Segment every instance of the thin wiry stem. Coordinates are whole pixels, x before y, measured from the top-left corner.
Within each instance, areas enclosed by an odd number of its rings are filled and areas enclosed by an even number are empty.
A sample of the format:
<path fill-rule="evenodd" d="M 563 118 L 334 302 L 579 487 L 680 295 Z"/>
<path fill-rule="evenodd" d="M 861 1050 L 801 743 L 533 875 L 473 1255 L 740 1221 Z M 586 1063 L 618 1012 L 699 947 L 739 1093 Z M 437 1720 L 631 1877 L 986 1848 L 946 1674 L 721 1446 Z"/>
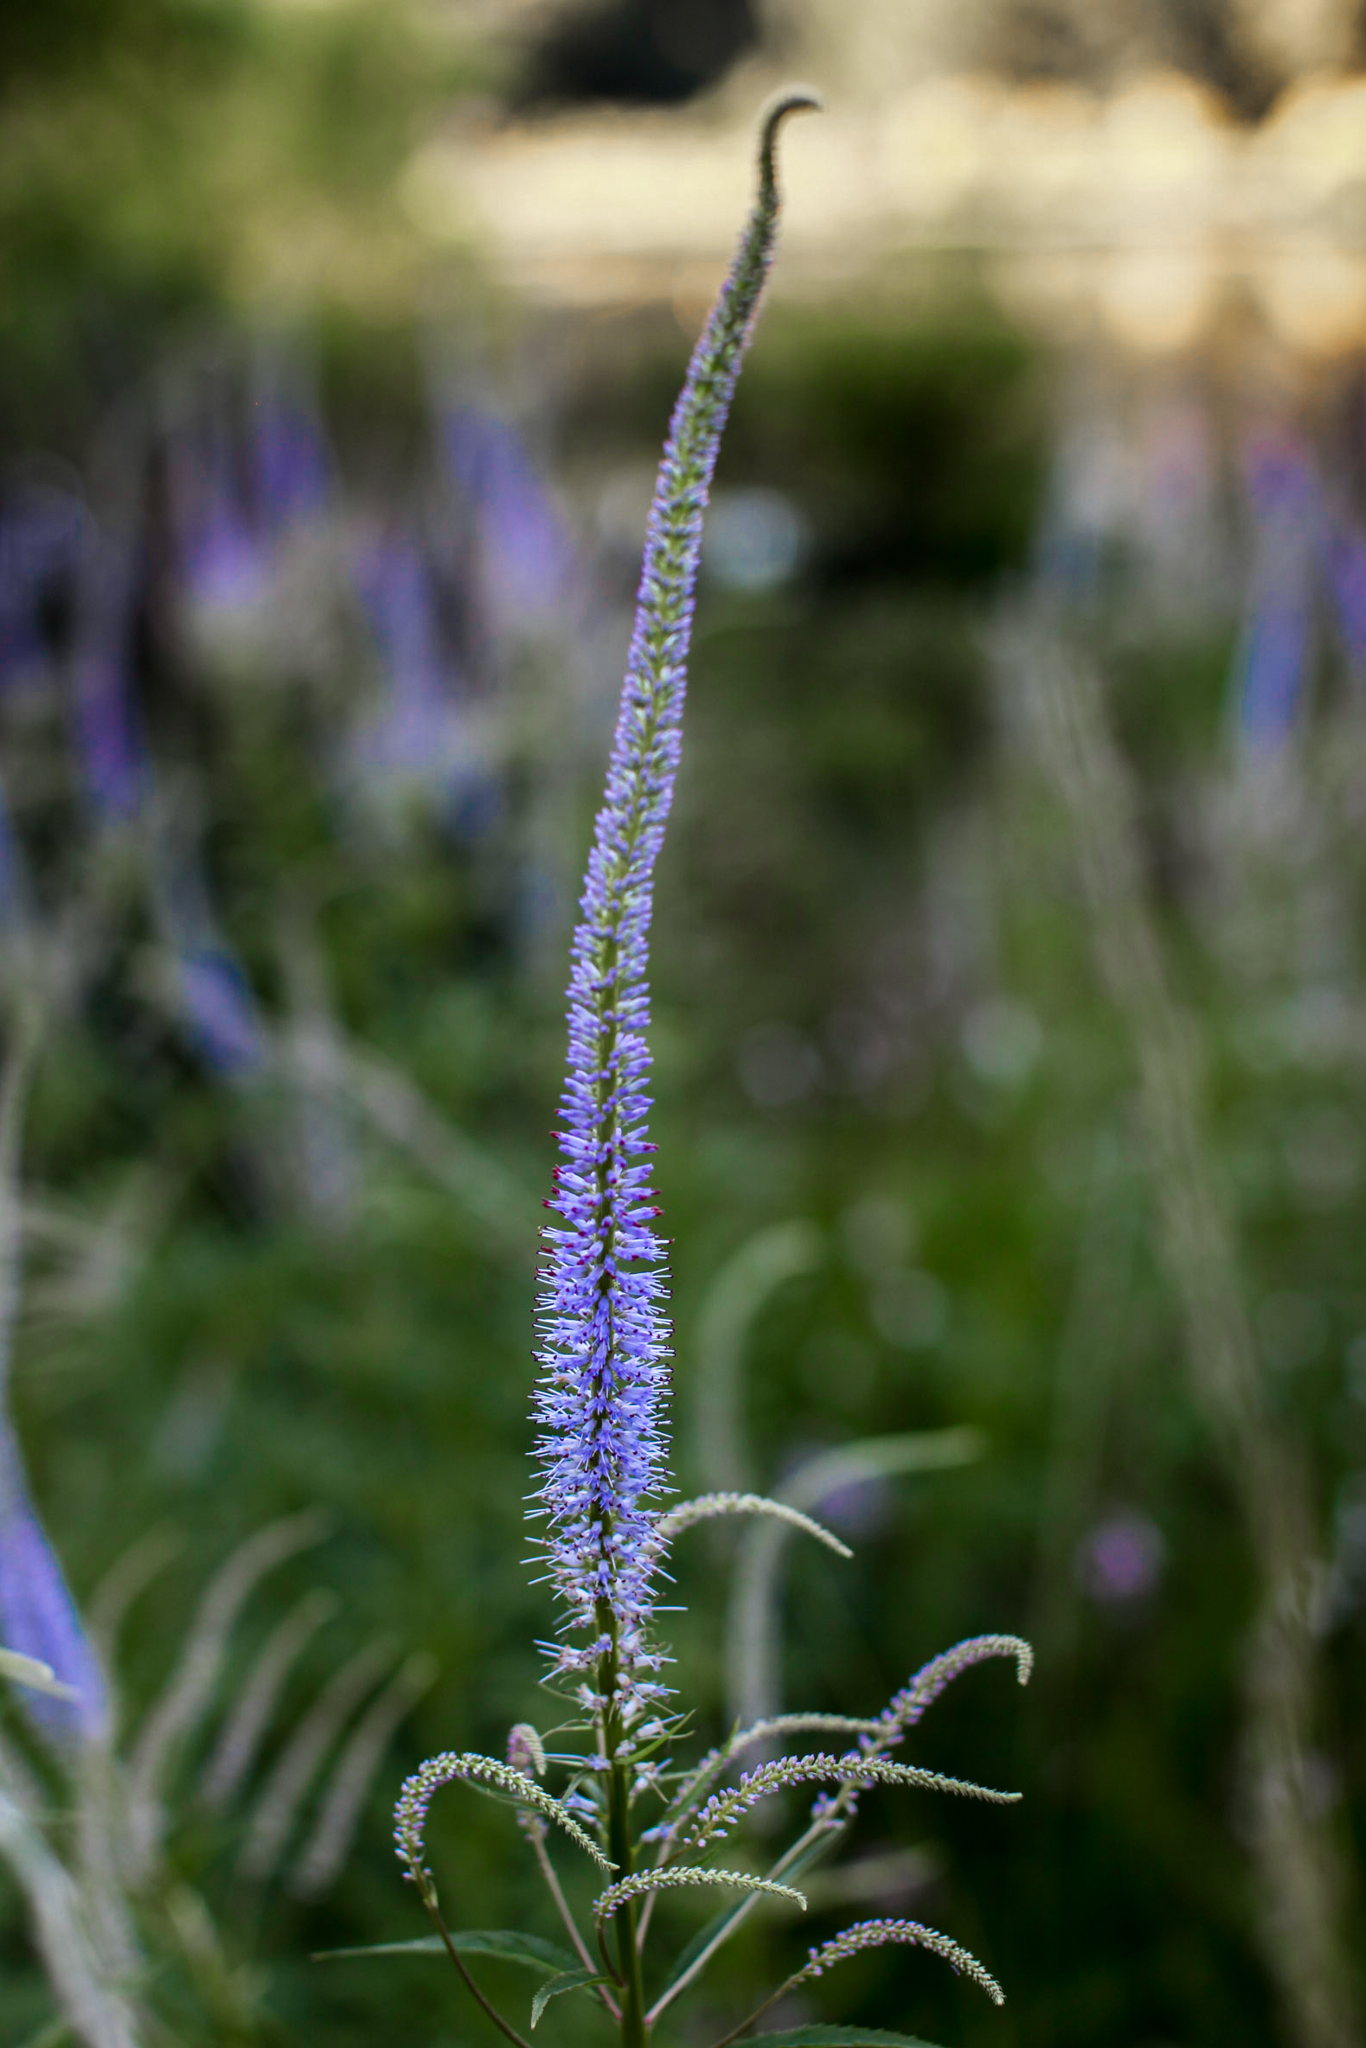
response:
<path fill-rule="evenodd" d="M 531 2044 L 503 2017 L 477 1985 L 453 1943 L 431 1887 L 425 1884 L 421 1886 L 423 1901 L 449 1956 L 469 1992 L 499 2030 L 517 2048 L 531 2048 Z"/>
<path fill-rule="evenodd" d="M 537 1820 L 534 1831 L 530 1826 L 526 1831 L 535 1853 L 539 1869 L 577 1954 L 586 1969 L 596 1973 L 597 1967 L 571 1911 L 545 1846 L 544 1825 Z M 596 1986 L 596 1993 L 616 2021 L 621 2019 L 621 2008 L 604 1986 Z"/>
<path fill-rule="evenodd" d="M 686 1970 L 669 1985 L 645 2015 L 647 2026 L 653 2026 L 668 2007 L 696 1978 L 717 1951 L 754 1909 L 764 1894 L 755 1892 L 742 1899 L 713 1937 L 698 1953 Z M 833 1849 L 848 1823 L 848 1816 L 838 1820 L 823 1819 L 813 1822 L 777 1861 L 767 1874 L 768 1881 L 777 1882 L 820 1842 L 822 1837 L 828 1837 L 827 1847 Z"/>
<path fill-rule="evenodd" d="M 1005 2001 L 1001 1987 L 976 1957 L 948 1936 L 914 1921 L 884 1918 L 857 1923 L 821 1946 L 810 1949 L 808 1962 L 779 1985 L 759 2006 L 712 2047 L 724 2048 L 749 2029 L 780 1998 L 838 1962 L 891 1942 L 912 1945 L 942 1956 L 957 1974 L 969 1975 L 998 2006 Z"/>

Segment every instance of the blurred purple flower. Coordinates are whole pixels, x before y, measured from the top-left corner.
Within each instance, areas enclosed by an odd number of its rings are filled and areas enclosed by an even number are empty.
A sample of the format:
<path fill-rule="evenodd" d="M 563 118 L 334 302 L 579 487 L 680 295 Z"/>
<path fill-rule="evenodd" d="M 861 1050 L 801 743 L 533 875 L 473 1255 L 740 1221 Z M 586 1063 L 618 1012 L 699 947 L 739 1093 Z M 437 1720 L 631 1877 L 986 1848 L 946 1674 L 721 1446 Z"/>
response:
<path fill-rule="evenodd" d="M 1239 729 L 1255 750 L 1274 751 L 1289 737 L 1301 695 L 1310 656 L 1316 559 L 1321 551 L 1324 521 L 1319 482 L 1307 447 L 1287 428 L 1261 428 L 1246 438 L 1243 465 L 1256 531 L 1247 620 L 1235 664 L 1234 682 Z"/>
<path fill-rule="evenodd" d="M 251 989 L 240 965 L 225 946 L 199 942 L 178 953 L 176 961 L 178 992 L 190 1035 L 207 1064 L 228 1078 L 241 1078 L 259 1069 L 265 1054 Z"/>
<path fill-rule="evenodd" d="M 372 545 L 357 559 L 356 580 L 382 663 L 388 698 L 378 713 L 360 726 L 352 750 L 361 771 L 419 779 L 438 791 L 445 822 L 470 837 L 485 829 L 498 808 L 499 792 L 486 763 L 463 686 L 464 676 L 444 633 L 431 565 L 412 540 L 398 539 Z"/>
<path fill-rule="evenodd" d="M 1104 1605 L 1123 1605 L 1143 1599 L 1157 1588 L 1164 1562 L 1165 1546 L 1161 1532 L 1150 1518 L 1136 1510 L 1119 1510 L 1095 1526 L 1084 1539 L 1078 1557 L 1078 1571 L 1084 1588 L 1091 1598 Z"/>
<path fill-rule="evenodd" d="M 573 546 L 520 437 L 508 423 L 475 403 L 455 403 L 441 406 L 441 443 L 449 472 L 473 511 L 481 545 L 484 591 L 497 631 L 506 632 L 548 619 L 570 601 L 579 577 Z"/>
<path fill-rule="evenodd" d="M 315 407 L 300 387 L 301 379 L 287 375 L 279 366 L 272 365 L 256 380 L 258 388 L 252 404 L 252 468 L 258 515 L 264 530 L 274 534 L 301 520 L 317 517 L 325 510 L 331 494 L 331 465 L 322 426 Z"/>
<path fill-rule="evenodd" d="M 372 545 L 358 560 L 356 579 L 382 661 L 391 699 L 381 720 L 369 731 L 364 744 L 365 757 L 376 765 L 416 769 L 430 767 L 442 747 L 451 706 L 447 686 L 439 623 L 429 569 L 419 550 L 405 539 Z"/>
<path fill-rule="evenodd" d="M 65 1699 L 18 1687 L 15 1694 L 41 1732 L 60 1744 L 99 1740 L 106 1731 L 108 1710 L 104 1682 L 56 1558 L 29 1498 L 21 1457 L 7 1417 L 0 1410 L 0 1645 L 48 1664 L 59 1681 L 74 1688 L 75 1698 Z"/>
<path fill-rule="evenodd" d="M 1274 748 L 1286 739 L 1293 723 L 1308 656 L 1310 625 L 1307 593 L 1271 591 L 1263 598 L 1247 629 L 1242 650 L 1239 688 L 1240 726 L 1247 739 L 1257 747 Z"/>
<path fill-rule="evenodd" d="M 227 1079 L 241 1079 L 261 1068 L 267 1051 L 251 987 L 230 946 L 219 932 L 196 850 L 172 843 L 155 843 L 153 848 L 152 893 L 157 923 L 174 960 L 175 990 L 180 1014 L 193 1045 L 207 1064 Z"/>
<path fill-rule="evenodd" d="M 264 595 L 270 576 L 268 552 L 248 504 L 229 418 L 221 403 L 213 412 L 177 426 L 169 436 L 166 451 L 169 506 L 176 565 L 190 603 L 208 612 L 231 614 L 256 607 Z"/>
<path fill-rule="evenodd" d="M 85 548 L 77 597 L 77 620 L 72 662 L 72 691 L 76 744 L 87 792 L 96 814 L 104 820 L 126 821 L 137 813 L 145 793 L 147 762 L 130 691 L 137 603 L 137 554 L 130 542 L 114 543 L 102 537 L 90 537 Z"/>
<path fill-rule="evenodd" d="M 1333 537 L 1328 548 L 1328 575 L 1342 641 L 1353 671 L 1360 682 L 1366 679 L 1366 532 L 1353 525 L 1340 529 Z"/>

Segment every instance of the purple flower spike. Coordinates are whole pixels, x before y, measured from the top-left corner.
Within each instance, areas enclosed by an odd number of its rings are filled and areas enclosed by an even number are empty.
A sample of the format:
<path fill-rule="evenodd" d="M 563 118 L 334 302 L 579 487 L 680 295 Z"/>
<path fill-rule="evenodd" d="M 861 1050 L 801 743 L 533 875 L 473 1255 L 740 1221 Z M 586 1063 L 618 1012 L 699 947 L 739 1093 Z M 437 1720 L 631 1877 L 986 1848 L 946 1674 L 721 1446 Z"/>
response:
<path fill-rule="evenodd" d="M 571 955 L 568 1061 L 554 1207 L 565 1227 L 547 1229 L 541 1294 L 537 1448 L 542 1477 L 536 1512 L 548 1519 L 548 1572 L 568 1610 L 556 1672 L 599 1670 L 598 1712 L 619 1709 L 627 1725 L 661 1689 L 634 1676 L 661 1661 L 647 1639 L 653 1611 L 652 1582 L 662 1549 L 654 1506 L 667 1482 L 665 1401 L 670 1332 L 665 1313 L 664 1243 L 651 1226 L 657 1213 L 646 1167 L 647 959 L 654 873 L 678 765 L 689 637 L 705 504 L 726 416 L 771 260 L 778 206 L 773 157 L 777 130 L 787 113 L 820 104 L 813 95 L 791 92 L 769 110 L 761 135 L 758 197 L 728 276 L 693 354 L 670 427 L 650 513 L 634 627 L 602 809 L 598 815 Z"/>

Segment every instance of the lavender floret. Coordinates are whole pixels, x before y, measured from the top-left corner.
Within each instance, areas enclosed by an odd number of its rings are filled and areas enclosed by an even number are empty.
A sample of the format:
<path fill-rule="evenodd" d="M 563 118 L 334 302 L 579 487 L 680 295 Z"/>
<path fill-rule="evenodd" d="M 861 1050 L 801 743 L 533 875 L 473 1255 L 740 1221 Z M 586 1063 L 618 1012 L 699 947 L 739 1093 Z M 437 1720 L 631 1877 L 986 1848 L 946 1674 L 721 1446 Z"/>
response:
<path fill-rule="evenodd" d="M 535 1499 L 551 1527 L 544 1540 L 552 1579 L 567 1609 L 556 1673 L 598 1671 L 628 1719 L 661 1690 L 635 1675 L 661 1661 L 649 1641 L 655 1571 L 662 1551 L 655 1510 L 666 1484 L 667 1428 L 664 1410 L 670 1352 L 664 1259 L 647 1159 L 648 991 L 646 977 L 653 876 L 678 766 L 688 647 L 705 505 L 726 415 L 770 263 L 778 210 L 773 160 L 776 131 L 786 113 L 817 102 L 795 93 L 776 104 L 762 130 L 759 195 L 727 279 L 696 348 L 671 423 L 649 519 L 635 621 L 603 803 L 597 821 L 572 951 L 568 1060 L 554 1207 L 564 1226 L 547 1230 L 541 1293 L 537 1452 L 543 1479 Z"/>

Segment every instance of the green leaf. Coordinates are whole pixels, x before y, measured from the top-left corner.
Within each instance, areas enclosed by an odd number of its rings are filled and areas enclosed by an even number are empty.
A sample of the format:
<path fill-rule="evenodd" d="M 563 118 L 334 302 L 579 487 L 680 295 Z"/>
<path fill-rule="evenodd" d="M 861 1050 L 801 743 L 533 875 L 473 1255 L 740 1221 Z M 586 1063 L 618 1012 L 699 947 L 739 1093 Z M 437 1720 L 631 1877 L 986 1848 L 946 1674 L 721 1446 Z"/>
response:
<path fill-rule="evenodd" d="M 812 2025 L 745 2037 L 756 2048 L 801 2048 L 935 2048 L 919 2038 L 888 2031 L 838 2026 Z"/>
<path fill-rule="evenodd" d="M 550 1999 L 563 1993 L 609 1983 L 610 1979 L 583 1967 L 562 1972 L 541 1986 L 533 1999 L 531 2010 L 530 2027 L 535 2029 Z"/>
<path fill-rule="evenodd" d="M 450 1936 L 451 1945 L 458 1953 L 492 1956 L 556 1974 L 572 1974 L 576 1969 L 575 1958 L 566 1950 L 539 1937 L 506 1930 L 492 1931 L 455 1931 Z M 414 1954 L 446 1954 L 445 1945 L 438 1934 L 420 1939 L 319 1952 L 311 1960 L 324 1960 Z"/>

